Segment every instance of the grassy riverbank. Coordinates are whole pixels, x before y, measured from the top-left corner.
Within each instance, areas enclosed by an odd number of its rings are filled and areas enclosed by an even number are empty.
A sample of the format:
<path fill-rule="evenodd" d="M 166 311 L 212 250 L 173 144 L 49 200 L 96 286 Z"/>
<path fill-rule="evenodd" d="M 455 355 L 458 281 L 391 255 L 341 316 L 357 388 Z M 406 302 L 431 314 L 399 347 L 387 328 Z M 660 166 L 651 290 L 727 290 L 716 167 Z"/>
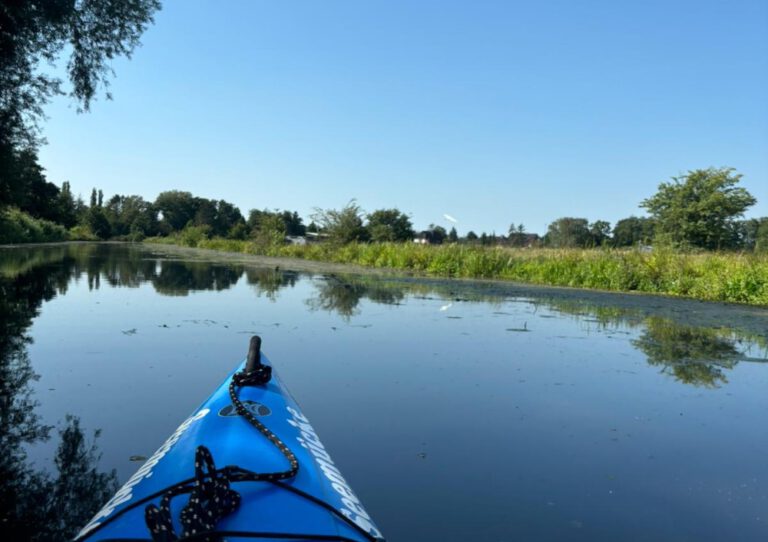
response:
<path fill-rule="evenodd" d="M 63 226 L 47 220 L 35 218 L 15 207 L 0 208 L 0 244 L 32 243 L 65 241 L 69 239 L 69 234 Z"/>
<path fill-rule="evenodd" d="M 146 242 L 172 244 L 232 252 L 297 258 L 338 263 L 346 263 L 381 268 L 393 268 L 430 276 L 445 277 L 510 280 L 537 284 L 599 289 L 615 291 L 653 293 L 689 297 L 703 300 L 768 305 L 768 255 L 726 253 L 682 253 L 667 249 L 645 253 L 633 250 L 600 250 L 516 249 L 459 245 L 426 246 L 422 245 L 385 243 L 336 245 L 325 243 L 302 246 L 292 245 L 261 245 L 253 242 L 215 239 L 150 238 Z"/>

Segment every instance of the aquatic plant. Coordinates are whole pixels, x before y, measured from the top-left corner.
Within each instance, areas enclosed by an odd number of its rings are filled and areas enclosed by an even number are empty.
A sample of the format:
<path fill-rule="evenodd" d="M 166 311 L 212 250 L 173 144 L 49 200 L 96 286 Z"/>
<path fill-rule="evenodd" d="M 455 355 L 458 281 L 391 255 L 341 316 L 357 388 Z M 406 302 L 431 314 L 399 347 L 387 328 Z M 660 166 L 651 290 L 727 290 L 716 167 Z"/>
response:
<path fill-rule="evenodd" d="M 667 248 L 659 248 L 649 252 L 629 249 L 535 249 L 473 246 L 453 244 L 431 246 L 412 243 L 353 243 L 342 245 L 315 243 L 304 245 L 265 244 L 225 239 L 199 239 L 192 245 L 187 238 L 152 238 L 147 241 L 250 254 L 300 258 L 309 260 L 356 264 L 370 267 L 402 270 L 428 276 L 479 279 L 499 279 L 538 284 L 619 291 L 663 294 L 713 301 L 768 305 L 768 254 L 721 252 L 685 252 Z"/>

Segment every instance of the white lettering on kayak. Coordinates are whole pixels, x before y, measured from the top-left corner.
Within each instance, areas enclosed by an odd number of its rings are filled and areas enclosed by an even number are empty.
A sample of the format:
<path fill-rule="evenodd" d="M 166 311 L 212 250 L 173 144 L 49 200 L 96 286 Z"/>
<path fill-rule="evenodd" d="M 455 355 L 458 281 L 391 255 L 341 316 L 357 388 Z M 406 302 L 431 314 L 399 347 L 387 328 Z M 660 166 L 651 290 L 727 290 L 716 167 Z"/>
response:
<path fill-rule="evenodd" d="M 340 495 L 344 507 L 339 510 L 345 517 L 376 538 L 382 538 L 382 534 L 374 525 L 370 517 L 353 491 L 331 459 L 308 420 L 300 411 L 289 406 L 287 409 L 293 418 L 288 419 L 288 423 L 299 430 L 300 436 L 296 438 L 300 445 L 309 451 L 314 457 L 323 474 L 330 483 L 331 487 Z"/>
<path fill-rule="evenodd" d="M 106 504 L 77 535 L 76 539 L 83 537 L 89 532 L 99 526 L 103 520 L 113 513 L 118 506 L 132 499 L 133 497 L 132 491 L 135 486 L 144 479 L 152 476 L 152 470 L 194 422 L 201 419 L 209 413 L 209 409 L 203 409 L 198 412 L 183 422 L 165 442 L 138 470 Z"/>

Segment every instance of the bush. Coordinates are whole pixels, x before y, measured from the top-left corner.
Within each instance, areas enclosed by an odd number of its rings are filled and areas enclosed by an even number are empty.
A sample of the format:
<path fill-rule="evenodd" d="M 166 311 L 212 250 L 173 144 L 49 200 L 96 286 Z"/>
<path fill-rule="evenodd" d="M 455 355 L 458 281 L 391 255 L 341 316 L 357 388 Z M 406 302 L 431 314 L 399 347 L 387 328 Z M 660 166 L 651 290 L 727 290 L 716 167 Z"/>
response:
<path fill-rule="evenodd" d="M 99 239 L 90 229 L 87 225 L 81 225 L 83 224 L 72 227 L 69 231 L 69 237 L 71 240 L 88 241 L 98 241 Z"/>
<path fill-rule="evenodd" d="M 196 226 L 192 225 L 188 225 L 178 234 L 178 238 L 181 244 L 190 247 L 197 247 L 201 242 L 210 238 L 211 227 L 207 225 Z"/>
<path fill-rule="evenodd" d="M 11 244 L 20 243 L 52 242 L 69 240 L 66 229 L 62 226 L 50 221 L 36 218 L 16 208 L 0 209 L 0 243 L 7 243 Z"/>

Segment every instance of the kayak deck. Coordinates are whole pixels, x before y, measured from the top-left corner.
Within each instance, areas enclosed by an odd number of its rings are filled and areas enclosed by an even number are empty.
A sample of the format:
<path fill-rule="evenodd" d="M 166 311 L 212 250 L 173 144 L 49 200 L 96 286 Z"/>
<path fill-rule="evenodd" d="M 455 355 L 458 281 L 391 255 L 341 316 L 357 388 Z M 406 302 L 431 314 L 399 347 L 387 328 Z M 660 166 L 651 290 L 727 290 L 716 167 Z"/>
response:
<path fill-rule="evenodd" d="M 384 538 L 334 463 L 309 422 L 275 374 L 265 385 L 240 387 L 236 396 L 248 412 L 284 443 L 299 464 L 295 476 L 283 480 L 261 481 L 242 481 L 238 479 L 249 475 L 230 476 L 229 487 L 239 495 L 237 507 L 216 521 L 215 530 L 180 538 L 186 540 L 225 539 L 375 541 Z M 229 388 L 234 376 L 245 369 L 244 362 L 171 436 L 139 469 L 76 537 L 76 541 L 165 540 L 152 537 L 145 518 L 148 505 L 163 507 L 163 497 L 169 489 L 184 482 L 190 487 L 194 486 L 195 461 L 200 445 L 208 449 L 219 473 L 245 472 L 251 476 L 285 472 L 291 467 L 286 455 L 238 412 L 230 397 Z M 177 533 L 184 532 L 180 517 L 189 500 L 188 492 L 167 500 L 168 524 Z M 270 367 L 262 354 L 261 362 Z M 203 477 L 198 483 L 212 479 Z"/>

